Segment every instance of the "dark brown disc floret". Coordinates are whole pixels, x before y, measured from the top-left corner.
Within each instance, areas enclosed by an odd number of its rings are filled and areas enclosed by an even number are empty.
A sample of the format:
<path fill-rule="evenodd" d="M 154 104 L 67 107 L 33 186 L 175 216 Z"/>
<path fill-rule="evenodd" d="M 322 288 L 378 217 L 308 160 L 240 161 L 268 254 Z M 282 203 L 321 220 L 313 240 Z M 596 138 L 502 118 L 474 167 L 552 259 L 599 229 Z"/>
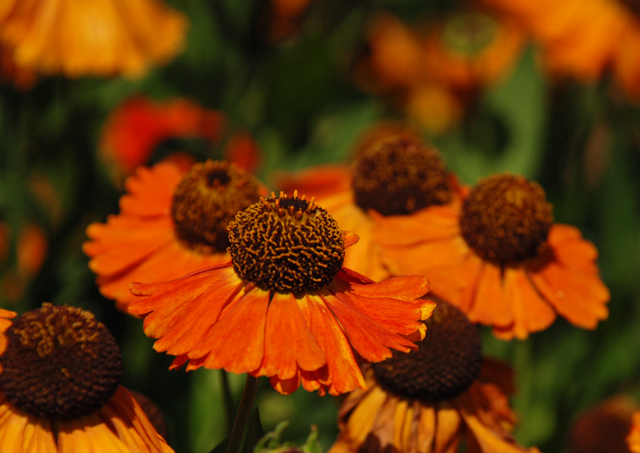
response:
<path fill-rule="evenodd" d="M 237 215 L 234 221 L 229 224 L 229 248 L 235 272 L 245 281 L 252 282 L 265 290 L 299 293 L 304 293 L 324 287 L 332 281 L 342 266 L 345 254 L 343 234 L 336 222 L 326 211 L 311 201 L 295 196 L 290 198 L 281 193 L 281 196 L 262 199 Z"/>
<path fill-rule="evenodd" d="M 376 380 L 388 392 L 399 397 L 433 403 L 449 400 L 461 394 L 469 388 L 479 374 L 482 363 L 481 339 L 478 330 L 457 307 L 444 302 L 439 302 L 430 318 L 425 321 L 427 329 L 425 338 L 417 344 L 420 349 L 407 353 L 394 351 L 392 358 L 373 365 Z"/>
<path fill-rule="evenodd" d="M 439 152 L 435 148 L 429 147 L 406 135 L 398 135 L 378 142 L 365 150 L 359 152 L 353 164 L 353 188 L 356 204 L 364 210 L 373 209 L 386 216 L 395 215 L 406 215 L 428 206 L 446 204 L 451 200 L 452 193 L 448 174 Z"/>
<path fill-rule="evenodd" d="M 550 227 L 553 223 L 552 206 L 547 202 L 544 190 L 536 183 L 519 176 L 506 174 L 492 176 L 480 181 L 465 200 L 460 221 L 461 234 L 467 243 L 482 259 L 501 266 L 514 264 L 537 256 L 545 245 Z"/>
<path fill-rule="evenodd" d="M 227 227 L 236 214 L 260 199 L 260 184 L 254 176 L 225 161 L 209 161 L 203 163 L 195 164 L 189 172 L 185 174 L 175 190 L 171 210 L 177 236 L 186 247 L 205 254 L 216 253 L 224 253 L 229 245 Z"/>
<path fill-rule="evenodd" d="M 5 333 L 8 343 L 5 351 L 0 358 L 3 371 L 0 375 L 0 389 L 9 402 L 21 410 L 35 416 L 59 420 L 75 418 L 93 413 L 105 405 L 118 388 L 122 374 L 122 365 L 119 347 L 110 332 L 89 313 L 80 309 L 66 306 L 54 306 L 45 302 L 41 308 L 25 313 L 16 319 Z"/>

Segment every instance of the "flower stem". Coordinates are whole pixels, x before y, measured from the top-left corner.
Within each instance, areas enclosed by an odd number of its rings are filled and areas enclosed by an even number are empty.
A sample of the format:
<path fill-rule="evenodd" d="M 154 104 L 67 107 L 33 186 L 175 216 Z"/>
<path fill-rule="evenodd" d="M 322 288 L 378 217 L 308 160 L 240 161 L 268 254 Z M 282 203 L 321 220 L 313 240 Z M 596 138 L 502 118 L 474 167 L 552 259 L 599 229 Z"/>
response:
<path fill-rule="evenodd" d="M 227 453 L 239 453 L 240 448 L 244 432 L 246 428 L 257 392 L 259 382 L 259 378 L 248 375 L 246 381 L 238 410 L 231 433 L 228 446 Z"/>
<path fill-rule="evenodd" d="M 220 371 L 223 398 L 225 417 L 226 424 L 225 425 L 225 435 L 230 435 L 231 430 L 234 417 L 234 405 L 229 384 L 228 373 L 224 369 L 220 369 Z"/>

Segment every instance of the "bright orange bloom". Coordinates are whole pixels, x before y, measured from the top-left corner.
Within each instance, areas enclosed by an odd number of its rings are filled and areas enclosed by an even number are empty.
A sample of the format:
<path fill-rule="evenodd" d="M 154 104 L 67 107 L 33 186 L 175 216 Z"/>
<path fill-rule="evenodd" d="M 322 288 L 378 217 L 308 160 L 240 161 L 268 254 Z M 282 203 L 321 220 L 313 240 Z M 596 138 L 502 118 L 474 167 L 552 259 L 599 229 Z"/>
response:
<path fill-rule="evenodd" d="M 44 379 L 35 379 L 15 385 L 4 380 L 0 377 L 0 443 L 3 452 L 26 453 L 59 453 L 91 450 L 96 453 L 126 452 L 131 453 L 173 453 L 171 449 L 153 427 L 139 405 L 124 387 L 116 386 L 113 393 L 102 406 L 87 413 L 71 416 L 43 415 L 40 411 L 44 401 L 53 399 L 41 397 L 37 400 L 34 392 L 22 399 L 14 388 L 30 387 L 35 392 L 41 392 Z M 26 365 L 33 365 L 28 354 L 20 350 L 23 358 L 27 356 L 26 362 L 14 365 L 7 356 L 9 350 L 18 348 L 16 334 L 10 334 L 21 318 L 11 321 L 15 313 L 0 309 L 0 360 L 5 365 L 0 368 L 0 374 L 22 370 L 30 377 L 42 372 L 39 367 L 50 368 L 43 365 L 42 358 L 51 358 L 53 362 L 61 358 L 55 354 L 61 349 L 74 349 L 76 338 L 68 331 L 64 332 L 64 339 L 52 342 L 53 346 L 40 356 L 40 365 L 29 370 L 23 370 Z M 59 383 L 65 391 L 72 387 L 71 380 L 60 382 L 65 379 L 48 374 L 46 381 L 50 387 L 43 390 L 47 395 L 58 389 Z M 70 403 L 64 393 L 61 400 L 54 400 L 53 406 L 45 409 L 62 415 L 65 410 L 64 404 Z M 80 372 L 82 367 L 72 367 L 68 361 L 63 363 L 68 367 L 57 373 L 64 377 L 64 370 L 71 377 Z M 42 323 L 60 333 L 61 323 L 49 318 Z M 86 349 L 98 347 L 84 337 Z M 70 329 L 77 331 L 87 327 L 80 322 Z M 27 349 L 38 345 L 38 341 L 21 345 Z M 71 309 L 70 316 L 77 320 L 78 309 Z M 96 326 L 92 317 L 88 318 L 84 315 L 83 319 Z M 95 388 L 98 393 L 102 390 L 100 381 Z M 62 312 L 69 312 L 69 307 L 64 307 Z M 51 311 L 50 305 L 43 308 Z M 113 357 L 101 357 L 101 360 L 108 359 Z M 80 396 L 80 404 L 85 403 Z M 17 400 L 12 402 L 16 394 Z"/>
<path fill-rule="evenodd" d="M 87 234 L 90 239 L 82 248 L 90 258 L 89 267 L 98 275 L 97 282 L 103 295 L 116 301 L 116 306 L 123 311 L 128 311 L 128 305 L 134 298 L 129 291 L 129 284 L 134 281 L 167 281 L 196 270 L 228 261 L 226 238 L 213 238 L 215 244 L 211 246 L 206 245 L 206 239 L 199 239 L 185 232 L 181 235 L 176 228 L 176 217 L 174 202 L 176 191 L 189 173 L 169 162 L 163 162 L 150 168 L 140 167 L 135 175 L 126 180 L 127 194 L 120 199 L 121 214 L 108 217 L 106 224 L 94 222 L 87 229 Z M 226 235 L 226 225 L 239 209 L 243 209 L 266 192 L 253 176 L 225 163 L 196 164 L 202 171 L 207 172 L 214 178 L 232 178 L 232 183 L 228 185 L 209 186 L 202 193 L 220 201 L 210 201 L 209 210 L 202 211 L 202 218 L 209 218 L 211 231 L 220 230 Z M 249 200 L 243 191 L 245 187 L 249 192 Z M 239 193 L 237 186 L 238 182 L 243 185 Z M 230 208 L 233 212 L 225 213 Z"/>
<path fill-rule="evenodd" d="M 552 223 L 551 206 L 547 203 L 543 190 L 536 184 L 511 175 L 496 175 L 480 182 L 466 198 L 444 206 L 437 206 L 405 216 L 376 217 L 374 239 L 379 246 L 384 260 L 394 274 L 423 273 L 432 280 L 432 293 L 463 309 L 472 321 L 491 326 L 495 335 L 507 339 L 516 338 L 525 339 L 529 333 L 545 329 L 560 315 L 578 327 L 594 329 L 599 321 L 608 317 L 609 289 L 602 283 L 596 263 L 597 251 L 593 244 L 583 239 L 579 231 L 571 226 Z"/>
<path fill-rule="evenodd" d="M 90 2 L 41 0 L 5 0 L 0 8 L 0 40 L 13 49 L 15 62 L 21 67 L 29 68 L 44 74 L 63 74 L 69 77 L 124 75 L 128 77 L 138 77 L 144 74 L 151 65 L 165 63 L 182 50 L 188 23 L 185 17 L 159 0 L 95 0 Z"/>
<path fill-rule="evenodd" d="M 347 397 L 339 411 L 338 421 L 341 433 L 329 453 L 379 453 L 391 451 L 400 453 L 419 452 L 445 453 L 458 451 L 460 446 L 466 445 L 466 451 L 482 453 L 539 453 L 536 448 L 526 449 L 516 444 L 511 434 L 517 419 L 509 406 L 508 397 L 513 391 L 513 374 L 506 364 L 482 357 L 479 332 L 460 311 L 447 304 L 438 301 L 433 315 L 427 322 L 427 335 L 419 344 L 419 350 L 403 354 L 394 354 L 393 358 L 366 368 L 365 374 L 369 391 L 357 390 Z"/>
<path fill-rule="evenodd" d="M 127 176 L 133 174 L 136 168 L 148 162 L 155 148 L 165 140 L 175 138 L 201 138 L 217 143 L 221 137 L 225 122 L 225 117 L 222 113 L 204 108 L 189 100 L 180 98 L 168 101 L 157 102 L 143 97 L 135 97 L 127 100 L 111 113 L 103 129 L 99 147 L 101 156 L 119 172 Z"/>
<path fill-rule="evenodd" d="M 547 0 L 532 2 L 525 0 L 483 0 L 486 4 L 496 7 L 516 18 L 527 28 L 541 47 L 543 62 L 551 74 L 572 76 L 581 81 L 594 82 L 600 79 L 607 70 L 612 69 L 616 82 L 633 98 L 640 101 L 640 60 L 638 49 L 640 49 L 640 18 L 623 1 L 613 0 L 568 0 L 560 3 Z"/>
<path fill-rule="evenodd" d="M 373 233 L 374 222 L 371 213 L 376 212 L 390 215 L 398 209 L 404 213 L 433 204 L 448 202 L 450 197 L 458 197 L 456 180 L 446 170 L 438 152 L 433 148 L 423 145 L 415 133 L 407 128 L 391 127 L 382 122 L 381 128 L 384 133 L 378 132 L 380 126 L 372 128 L 355 148 L 353 165 L 327 165 L 305 170 L 289 176 L 281 176 L 280 187 L 284 190 L 297 190 L 315 198 L 336 220 L 344 230 L 357 234 L 360 238 L 358 246 L 347 251 L 345 266 L 358 272 L 376 281 L 389 277 L 390 273 L 378 249 Z"/>
<path fill-rule="evenodd" d="M 630 451 L 633 453 L 640 453 L 640 411 L 635 413 L 632 420 L 633 424 L 630 432 L 626 440 Z"/>
<path fill-rule="evenodd" d="M 302 385 L 306 390 L 335 395 L 366 387 L 356 360 L 360 357 L 374 363 L 391 356 L 390 347 L 405 352 L 416 348 L 411 339 L 424 337 L 425 327 L 421 321 L 431 316 L 434 303 L 420 298 L 428 291 L 429 281 L 423 276 L 397 277 L 378 283 L 343 267 L 344 248 L 358 241 L 354 234 L 344 237 L 334 220 L 322 208 L 297 197 L 282 197 L 263 199 L 238 215 L 228 228 L 232 262 L 203 269 L 173 281 L 151 284 L 133 283 L 131 292 L 140 297 L 128 305 L 131 312 L 145 317 L 144 332 L 157 340 L 153 349 L 177 356 L 171 368 L 179 367 L 188 362 L 187 371 L 203 367 L 270 377 L 272 386 L 281 393 L 289 394 Z"/>
<path fill-rule="evenodd" d="M 581 414 L 572 427 L 569 439 L 569 453 L 629 453 L 629 448 L 626 439 L 632 427 L 632 416 L 639 408 L 638 404 L 630 397 L 625 395 L 616 395 L 601 402 Z"/>

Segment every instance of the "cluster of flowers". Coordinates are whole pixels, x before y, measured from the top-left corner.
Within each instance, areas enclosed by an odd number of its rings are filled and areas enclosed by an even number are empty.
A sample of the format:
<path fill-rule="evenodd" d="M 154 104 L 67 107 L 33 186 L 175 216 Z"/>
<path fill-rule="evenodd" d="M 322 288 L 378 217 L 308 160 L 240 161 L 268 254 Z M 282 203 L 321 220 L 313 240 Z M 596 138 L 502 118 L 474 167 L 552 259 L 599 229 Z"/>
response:
<path fill-rule="evenodd" d="M 518 445 L 511 434 L 517 419 L 507 400 L 514 390 L 510 367 L 483 356 L 477 324 L 491 326 L 496 337 L 525 339 L 530 333 L 546 329 L 559 314 L 578 327 L 591 329 L 607 316 L 608 290 L 599 277 L 595 248 L 573 227 L 553 223 L 552 208 L 539 184 L 511 174 L 492 175 L 471 188 L 462 186 L 445 166 L 437 150 L 423 142 L 417 132 L 402 125 L 382 123 L 370 131 L 355 146 L 349 164 L 319 167 L 277 177 L 280 195 L 270 194 L 256 176 L 227 160 L 188 164 L 171 158 L 150 167 L 140 167 L 126 181 L 119 214 L 89 226 L 84 247 L 102 293 L 126 313 L 144 318 L 143 331 L 156 340 L 154 350 L 176 356 L 171 368 L 207 368 L 267 377 L 275 390 L 287 395 L 299 388 L 334 395 L 350 393 L 338 414 L 341 434 L 332 451 L 455 451 L 464 444 L 468 452 L 536 452 Z M 171 451 L 134 398 L 119 386 L 121 363 L 117 346 L 101 324 L 81 309 L 45 305 L 12 321 L 13 313 L 3 312 L 0 387 L 1 391 L 0 444 L 9 451 L 64 451 L 69 440 L 91 444 L 96 435 L 109 451 Z"/>

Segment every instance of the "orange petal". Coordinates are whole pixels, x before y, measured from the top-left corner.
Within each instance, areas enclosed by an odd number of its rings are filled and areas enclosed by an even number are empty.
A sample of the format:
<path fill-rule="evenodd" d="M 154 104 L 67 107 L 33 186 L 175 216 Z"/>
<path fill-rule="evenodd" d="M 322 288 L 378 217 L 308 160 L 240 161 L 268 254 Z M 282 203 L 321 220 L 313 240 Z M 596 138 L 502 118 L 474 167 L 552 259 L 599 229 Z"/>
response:
<path fill-rule="evenodd" d="M 210 369 L 223 369 L 237 374 L 251 372 L 259 368 L 264 355 L 265 326 L 269 301 L 269 292 L 255 288 L 247 292 L 240 293 L 229 305 L 217 322 L 213 325 L 200 345 L 188 354 L 189 359 L 205 357 L 204 366 Z"/>
<path fill-rule="evenodd" d="M 435 452 L 454 452 L 458 450 L 458 445 L 460 441 L 461 427 L 461 416 L 457 409 L 449 406 L 443 406 L 438 409 L 436 413 L 437 417 L 436 422 L 437 431 L 435 437 Z"/>
<path fill-rule="evenodd" d="M 264 358 L 258 375 L 272 376 L 276 375 L 281 379 L 288 379 L 294 376 L 299 368 L 303 370 L 312 371 L 317 369 L 326 364 L 326 356 L 313 337 L 296 299 L 293 294 L 284 294 L 275 292 L 267 311 Z"/>
<path fill-rule="evenodd" d="M 366 388 L 363 376 L 353 354 L 350 344 L 335 318 L 324 302 L 317 297 L 307 296 L 301 302 L 301 307 L 306 320 L 316 341 L 324 352 L 327 360 L 327 366 L 329 374 L 329 382 L 323 381 L 329 384 L 329 393 L 335 395 L 352 391 L 356 388 Z"/>
<path fill-rule="evenodd" d="M 109 216 L 107 224 L 93 223 L 87 229 L 87 235 L 94 240 L 83 244 L 83 252 L 92 258 L 88 266 L 95 272 L 102 275 L 108 275 L 118 273 L 140 262 L 169 241 L 177 241 L 171 220 L 167 218 L 143 221 L 132 217 L 122 216 Z"/>
<path fill-rule="evenodd" d="M 417 347 L 413 344 L 395 333 L 388 331 L 358 310 L 350 300 L 340 293 L 334 294 L 322 292 L 322 296 L 324 301 L 334 314 L 342 327 L 353 348 L 364 358 L 374 362 L 378 362 L 392 356 L 389 347 L 406 352 Z"/>
<path fill-rule="evenodd" d="M 469 319 L 473 322 L 478 322 L 489 326 L 498 325 L 508 325 L 513 322 L 514 318 L 511 304 L 504 293 L 502 277 L 502 272 L 500 268 L 490 263 L 485 263 L 480 274 L 473 303 L 468 313 Z"/>
<path fill-rule="evenodd" d="M 548 243 L 552 250 L 554 257 L 569 268 L 581 269 L 586 272 L 592 272 L 597 273 L 598 271 L 595 261 L 598 255 L 596 247 L 590 242 L 582 239 L 580 231 L 576 228 L 566 225 L 562 225 L 554 224 L 551 229 L 548 238 Z"/>
<path fill-rule="evenodd" d="M 124 184 L 128 194 L 120 198 L 120 208 L 122 213 L 140 216 L 170 216 L 173 194 L 184 173 L 174 163 L 162 162 L 150 168 L 140 167 L 134 176 L 129 177 Z"/>
<path fill-rule="evenodd" d="M 460 211 L 459 202 L 443 206 L 432 206 L 405 216 L 383 216 L 375 212 L 370 213 L 375 225 L 373 231 L 376 242 L 384 245 L 403 246 L 414 245 L 426 241 L 432 242 L 455 237 L 460 235 L 459 221 Z"/>
<path fill-rule="evenodd" d="M 504 295 L 506 300 L 510 302 L 514 316 L 514 322 L 509 326 L 494 326 L 494 331 L 500 338 L 509 339 L 515 337 L 521 340 L 526 339 L 529 333 L 546 329 L 555 320 L 556 314 L 552 307 L 537 292 L 523 269 L 517 269 L 508 267 L 504 269 Z"/>
<path fill-rule="evenodd" d="M 598 321 L 608 318 L 608 310 L 606 305 L 609 300 L 609 290 L 602 282 L 597 274 L 586 272 L 579 269 L 570 268 L 558 262 L 552 261 L 540 269 L 530 271 L 529 275 L 537 290 L 551 303 L 558 313 L 577 326 L 589 329 L 595 328 Z"/>

